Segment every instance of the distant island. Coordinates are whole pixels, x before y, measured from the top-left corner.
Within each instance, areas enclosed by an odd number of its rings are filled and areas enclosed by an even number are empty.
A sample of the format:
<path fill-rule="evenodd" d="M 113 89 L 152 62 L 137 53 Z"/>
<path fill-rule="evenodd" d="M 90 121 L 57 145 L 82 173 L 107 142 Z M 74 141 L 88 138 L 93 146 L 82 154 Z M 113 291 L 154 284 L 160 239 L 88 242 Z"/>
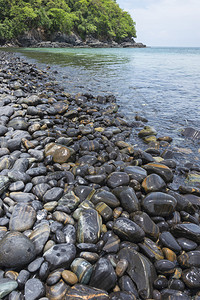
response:
<path fill-rule="evenodd" d="M 141 43 L 136 43 L 134 39 L 136 35 L 135 23 L 132 19 L 129 13 L 121 9 L 115 0 L 26 0 L 0 0 L 0 46 L 7 46 L 32 47 L 146 47 Z"/>

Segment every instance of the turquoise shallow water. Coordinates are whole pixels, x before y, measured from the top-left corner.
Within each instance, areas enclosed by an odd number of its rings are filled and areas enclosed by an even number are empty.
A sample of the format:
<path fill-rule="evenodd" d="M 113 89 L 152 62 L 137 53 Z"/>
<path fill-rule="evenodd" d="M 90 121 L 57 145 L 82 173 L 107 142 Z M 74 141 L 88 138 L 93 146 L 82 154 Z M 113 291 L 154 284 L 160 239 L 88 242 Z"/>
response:
<path fill-rule="evenodd" d="M 145 48 L 141 49 L 129 48 L 83 49 L 59 48 L 51 49 L 53 48 L 35 49 L 28 48 L 17 50 L 24 56 L 38 63 L 42 66 L 48 64 L 52 73 L 67 91 L 71 93 L 82 92 L 89 92 L 96 95 L 109 94 L 115 94 L 123 112 L 127 118 L 133 119 L 136 113 L 146 117 L 149 121 L 158 131 L 160 135 L 165 134 L 176 137 L 176 145 L 193 147 L 197 150 L 198 144 L 187 144 L 180 134 L 180 130 L 185 127 L 192 127 L 200 130 L 200 52 L 200 48 Z"/>

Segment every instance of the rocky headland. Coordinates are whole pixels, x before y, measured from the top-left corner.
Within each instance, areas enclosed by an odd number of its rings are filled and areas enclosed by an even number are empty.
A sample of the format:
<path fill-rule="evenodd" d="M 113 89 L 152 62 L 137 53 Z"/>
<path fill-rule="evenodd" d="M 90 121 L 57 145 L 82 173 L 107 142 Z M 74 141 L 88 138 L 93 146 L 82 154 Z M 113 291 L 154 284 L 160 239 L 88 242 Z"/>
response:
<path fill-rule="evenodd" d="M 172 140 L 169 136 L 158 136 L 154 128 L 145 124 L 148 120 L 138 115 L 131 123 L 120 114 L 120 110 L 114 95 L 93 97 L 90 93 L 73 95 L 67 93 L 56 83 L 50 71 L 40 70 L 34 65 L 20 59 L 17 55 L 0 51 L 0 194 L 0 298 L 11 300 L 21 299 L 30 300 L 72 300 L 76 299 L 113 300 L 156 299 L 200 299 L 200 279 L 200 169 L 199 165 L 191 161 L 178 167 L 177 161 L 171 158 L 170 144 Z M 130 133 L 143 125 L 138 135 L 147 145 L 146 150 L 136 149 L 129 141 Z M 185 183 L 174 190 L 173 185 L 174 179 L 180 174 L 185 177 Z M 191 136 L 191 128 L 183 132 L 187 136 Z"/>
<path fill-rule="evenodd" d="M 3 47 L 25 47 L 48 48 L 65 48 L 69 47 L 93 48 L 126 48 L 130 47 L 135 48 L 144 48 L 147 46 L 142 43 L 138 43 L 132 38 L 126 38 L 122 40 L 118 43 L 113 40 L 100 40 L 93 37 L 89 35 L 84 41 L 79 35 L 74 33 L 70 34 L 60 33 L 62 32 L 56 32 L 51 35 L 46 35 L 43 31 L 39 30 L 32 29 L 17 38 L 10 41 L 4 41 L 2 44 Z"/>

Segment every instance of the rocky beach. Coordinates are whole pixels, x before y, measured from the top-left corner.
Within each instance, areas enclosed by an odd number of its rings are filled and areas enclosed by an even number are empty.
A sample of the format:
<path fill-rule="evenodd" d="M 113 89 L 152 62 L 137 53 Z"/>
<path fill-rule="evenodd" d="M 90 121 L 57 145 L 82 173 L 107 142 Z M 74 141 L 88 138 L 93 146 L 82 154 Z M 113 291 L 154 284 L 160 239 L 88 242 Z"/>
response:
<path fill-rule="evenodd" d="M 131 123 L 120 113 L 120 108 L 114 96 L 94 96 L 89 93 L 70 95 L 54 79 L 51 69 L 43 70 L 12 53 L 0 51 L 0 194 L 0 298 L 11 300 L 72 300 L 76 299 L 115 300 L 153 299 L 157 300 L 180 299 L 200 299 L 200 165 L 193 161 L 180 164 L 172 158 L 171 137 L 166 135 L 158 136 L 156 129 L 147 125 L 148 120 L 138 114 Z M 146 143 L 146 150 L 135 148 L 129 140 L 131 133 L 138 130 L 138 137 Z M 184 183 L 175 188 L 174 182 L 179 176 L 184 177 Z M 190 128 L 183 133 L 187 136 L 196 135 Z"/>

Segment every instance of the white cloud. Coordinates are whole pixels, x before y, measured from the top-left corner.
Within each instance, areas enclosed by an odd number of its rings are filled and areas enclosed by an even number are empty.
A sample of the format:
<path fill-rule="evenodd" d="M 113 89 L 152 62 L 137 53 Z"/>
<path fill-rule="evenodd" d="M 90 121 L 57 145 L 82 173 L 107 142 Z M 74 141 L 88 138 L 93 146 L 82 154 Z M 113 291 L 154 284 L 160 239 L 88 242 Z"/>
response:
<path fill-rule="evenodd" d="M 134 7 L 134 1 L 130 0 L 132 9 L 130 9 L 130 4 L 126 7 L 121 5 L 119 6 L 126 10 L 132 15 L 133 19 L 136 23 L 137 36 L 137 40 L 142 42 L 150 46 L 200 46 L 200 4 L 199 0 L 147 0 L 144 7 Z"/>

